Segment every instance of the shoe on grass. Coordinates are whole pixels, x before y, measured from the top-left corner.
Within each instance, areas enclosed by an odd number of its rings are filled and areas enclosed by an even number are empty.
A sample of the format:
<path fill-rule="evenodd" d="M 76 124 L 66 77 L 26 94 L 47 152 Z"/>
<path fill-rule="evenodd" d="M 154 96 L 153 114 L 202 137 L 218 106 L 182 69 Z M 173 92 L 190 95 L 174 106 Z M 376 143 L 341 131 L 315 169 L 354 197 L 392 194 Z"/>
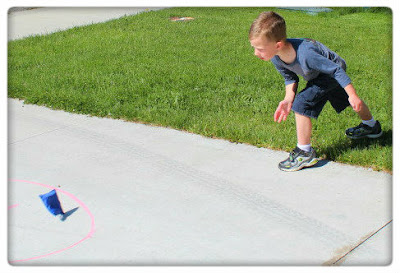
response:
<path fill-rule="evenodd" d="M 362 123 L 355 127 L 350 128 L 346 130 L 346 136 L 352 139 L 371 138 L 377 138 L 381 136 L 383 132 L 382 133 L 381 126 L 379 122 L 380 121 L 376 121 L 376 124 L 372 127 L 366 125 Z"/>
<path fill-rule="evenodd" d="M 280 162 L 278 166 L 280 170 L 284 171 L 288 171 L 288 172 L 301 170 L 302 168 L 309 167 L 315 165 L 318 161 L 315 150 L 312 147 L 310 152 L 308 153 L 304 151 L 297 147 L 291 152 L 290 151 L 289 157 L 285 160 L 281 162 Z"/>

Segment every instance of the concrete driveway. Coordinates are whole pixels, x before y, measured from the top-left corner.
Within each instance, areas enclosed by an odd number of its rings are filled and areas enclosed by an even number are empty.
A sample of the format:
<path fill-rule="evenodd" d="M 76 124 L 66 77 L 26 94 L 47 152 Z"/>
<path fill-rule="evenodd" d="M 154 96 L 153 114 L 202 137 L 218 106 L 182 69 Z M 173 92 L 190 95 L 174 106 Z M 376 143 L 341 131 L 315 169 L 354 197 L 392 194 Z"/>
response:
<path fill-rule="evenodd" d="M 287 153 L 213 139 L 174 130 L 115 120 L 73 114 L 32 105 L 25 105 L 22 101 L 8 99 L 9 140 L 8 223 L 8 259 L 10 264 L 16 265 L 388 265 L 392 259 L 392 176 L 387 173 L 325 161 L 315 167 L 292 173 L 278 171 L 277 164 Z M 13 12 L 9 18 L 10 40 L 49 31 L 49 22 L 42 18 L 52 18 L 52 27 L 56 30 L 58 21 L 65 23 L 70 17 L 71 9 L 47 9 Z M 56 189 L 67 218 L 61 221 L 46 210 L 37 195 Z M 88 14 L 101 18 L 104 9 L 90 10 L 72 12 Z M 75 25 L 88 23 L 75 19 L 70 21 Z M 23 26 L 34 26 L 36 30 L 23 30 Z M 42 28 L 37 27 L 42 19 Z"/>

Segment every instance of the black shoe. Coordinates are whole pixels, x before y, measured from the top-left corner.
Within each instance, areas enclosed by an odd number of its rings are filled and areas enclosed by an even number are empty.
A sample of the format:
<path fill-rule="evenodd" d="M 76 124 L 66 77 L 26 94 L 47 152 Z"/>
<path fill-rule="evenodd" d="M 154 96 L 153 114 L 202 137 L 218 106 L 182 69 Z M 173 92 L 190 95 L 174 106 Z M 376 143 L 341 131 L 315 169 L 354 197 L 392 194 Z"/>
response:
<path fill-rule="evenodd" d="M 376 120 L 376 124 L 372 127 L 366 125 L 362 123 L 355 127 L 350 128 L 346 130 L 346 136 L 352 139 L 371 138 L 377 138 L 381 136 L 383 132 L 382 133 L 381 126 L 378 120 L 377 122 Z"/>
<path fill-rule="evenodd" d="M 290 151 L 289 157 L 285 160 L 281 162 L 280 162 L 278 166 L 280 170 L 285 171 L 296 171 L 300 170 L 305 167 L 309 167 L 315 165 L 318 161 L 315 150 L 312 147 L 310 152 L 308 153 L 304 151 L 297 147 L 291 152 Z"/>

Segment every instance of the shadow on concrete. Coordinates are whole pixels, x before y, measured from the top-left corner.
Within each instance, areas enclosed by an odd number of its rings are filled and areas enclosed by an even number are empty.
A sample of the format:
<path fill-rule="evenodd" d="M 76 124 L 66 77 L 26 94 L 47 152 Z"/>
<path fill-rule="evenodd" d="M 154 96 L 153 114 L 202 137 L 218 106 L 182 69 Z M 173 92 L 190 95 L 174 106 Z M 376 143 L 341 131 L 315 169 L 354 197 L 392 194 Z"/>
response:
<path fill-rule="evenodd" d="M 310 168 L 317 168 L 322 167 L 329 163 L 331 161 L 323 159 L 319 161 L 318 160 L 317 164 L 316 164 Z"/>
<path fill-rule="evenodd" d="M 61 220 L 62 221 L 64 221 L 76 211 L 80 208 L 78 207 L 75 208 L 70 210 L 62 215 Z"/>

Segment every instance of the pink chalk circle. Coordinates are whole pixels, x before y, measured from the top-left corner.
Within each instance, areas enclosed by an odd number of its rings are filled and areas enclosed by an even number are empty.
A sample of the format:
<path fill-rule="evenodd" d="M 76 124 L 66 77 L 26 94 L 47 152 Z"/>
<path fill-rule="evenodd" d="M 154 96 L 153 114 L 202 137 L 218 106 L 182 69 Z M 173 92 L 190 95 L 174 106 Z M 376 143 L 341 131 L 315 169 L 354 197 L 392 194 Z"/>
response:
<path fill-rule="evenodd" d="M 10 209 L 14 208 L 20 205 L 18 204 L 13 204 L 15 205 L 11 205 L 7 208 Z"/>
<path fill-rule="evenodd" d="M 89 216 L 91 220 L 91 227 L 89 233 L 83 238 L 67 247 L 45 254 L 40 255 L 33 257 L 22 259 L 10 261 L 8 262 L 12 263 L 24 262 L 26 261 L 38 259 L 46 257 L 66 251 L 78 245 L 84 241 L 92 237 L 93 234 L 95 230 L 95 226 L 94 217 L 93 215 L 86 205 L 80 200 L 77 197 L 70 193 L 55 187 L 48 185 L 40 183 L 30 181 L 14 179 L 9 180 L 13 182 L 18 182 L 27 183 L 51 189 L 54 189 L 60 193 L 65 195 L 67 196 L 79 204 L 81 208 L 85 210 L 85 211 Z M 14 208 L 18 206 L 19 206 L 19 204 L 15 204 L 8 207 L 8 209 Z"/>

